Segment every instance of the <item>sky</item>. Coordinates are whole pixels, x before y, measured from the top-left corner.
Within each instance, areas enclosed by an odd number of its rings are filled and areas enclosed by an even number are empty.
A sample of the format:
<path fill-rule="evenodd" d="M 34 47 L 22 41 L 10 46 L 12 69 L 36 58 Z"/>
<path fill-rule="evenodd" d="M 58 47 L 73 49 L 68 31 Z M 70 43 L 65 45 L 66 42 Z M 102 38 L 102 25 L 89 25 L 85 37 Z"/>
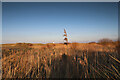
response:
<path fill-rule="evenodd" d="M 118 3 L 116 2 L 3 2 L 2 5 L 2 43 L 16 43 L 20 42 L 41 43 L 49 43 L 55 41 L 53 42 L 59 43 L 63 42 L 64 29 L 66 29 L 66 31 L 68 35 L 68 42 L 84 42 L 97 41 L 104 38 L 108 38 L 114 40 L 116 40 L 118 37 Z"/>

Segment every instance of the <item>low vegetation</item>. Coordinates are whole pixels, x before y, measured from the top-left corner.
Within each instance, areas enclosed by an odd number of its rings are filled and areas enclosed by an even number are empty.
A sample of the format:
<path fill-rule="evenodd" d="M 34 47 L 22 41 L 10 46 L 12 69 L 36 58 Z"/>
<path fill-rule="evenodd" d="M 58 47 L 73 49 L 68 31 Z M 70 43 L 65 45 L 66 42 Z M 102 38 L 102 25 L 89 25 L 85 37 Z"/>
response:
<path fill-rule="evenodd" d="M 108 45 L 101 42 L 99 44 L 95 43 L 89 43 L 91 44 L 85 43 L 71 43 L 67 45 L 61 44 L 43 44 L 45 45 L 30 44 L 20 43 L 12 45 L 3 45 L 2 50 L 2 78 L 104 78 L 119 79 L 120 77 L 120 68 L 119 70 L 120 64 L 120 59 L 118 50 L 118 46 L 117 44 L 113 44 L 110 46 L 105 46 L 103 45 Z"/>

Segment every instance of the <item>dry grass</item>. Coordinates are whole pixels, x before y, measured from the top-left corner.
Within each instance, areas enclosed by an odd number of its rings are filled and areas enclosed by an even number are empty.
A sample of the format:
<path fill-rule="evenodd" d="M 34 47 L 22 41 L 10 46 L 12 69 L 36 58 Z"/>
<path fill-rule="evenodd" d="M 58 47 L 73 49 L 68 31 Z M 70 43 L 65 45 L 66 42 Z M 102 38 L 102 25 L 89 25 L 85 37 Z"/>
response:
<path fill-rule="evenodd" d="M 8 45 L 3 45 L 2 50 L 2 78 L 109 78 L 116 79 L 120 78 L 120 72 L 119 68 L 120 62 L 118 55 L 119 55 L 117 51 L 116 50 L 116 45 L 102 45 L 94 43 L 95 44 L 79 43 L 71 43 L 67 45 L 68 46 L 61 44 L 41 44 L 25 45 L 19 46 L 14 44 Z"/>

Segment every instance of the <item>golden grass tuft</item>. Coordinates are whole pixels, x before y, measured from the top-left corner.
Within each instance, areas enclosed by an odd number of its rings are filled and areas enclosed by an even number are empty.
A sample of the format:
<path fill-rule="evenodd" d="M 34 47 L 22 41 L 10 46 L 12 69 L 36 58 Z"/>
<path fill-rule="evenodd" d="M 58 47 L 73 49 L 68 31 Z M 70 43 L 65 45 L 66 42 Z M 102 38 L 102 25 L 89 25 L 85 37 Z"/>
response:
<path fill-rule="evenodd" d="M 61 44 L 57 44 L 53 45 L 52 43 L 50 44 L 39 45 L 37 44 L 32 44 L 32 46 L 31 46 L 27 44 L 19 44 L 13 45 L 15 44 L 9 45 L 3 45 L 2 50 L 2 78 L 108 78 L 115 79 L 120 78 L 120 72 L 119 68 L 120 62 L 118 55 L 119 55 L 115 45 L 111 47 L 109 46 L 105 46 L 95 43 L 94 44 L 92 43 L 89 44 L 85 43 L 71 43 L 67 45 Z"/>

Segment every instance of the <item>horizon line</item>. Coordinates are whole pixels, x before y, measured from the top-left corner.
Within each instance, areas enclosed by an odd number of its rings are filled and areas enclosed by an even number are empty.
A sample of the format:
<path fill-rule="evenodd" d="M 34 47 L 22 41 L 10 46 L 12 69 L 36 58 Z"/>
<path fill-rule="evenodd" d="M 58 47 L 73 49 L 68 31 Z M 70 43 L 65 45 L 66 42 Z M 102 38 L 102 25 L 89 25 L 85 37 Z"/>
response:
<path fill-rule="evenodd" d="M 12 42 L 4 43 L 0 43 L 1 44 L 11 44 L 22 43 L 26 43 L 39 44 L 44 44 L 53 43 L 53 42 L 55 43 L 53 44 L 65 43 L 63 42 L 54 42 L 55 41 L 52 42 Z M 98 41 L 73 41 L 71 42 L 67 42 L 70 43 L 88 43 L 93 42 L 98 43 Z M 112 40 L 114 42 L 119 40 Z"/>

